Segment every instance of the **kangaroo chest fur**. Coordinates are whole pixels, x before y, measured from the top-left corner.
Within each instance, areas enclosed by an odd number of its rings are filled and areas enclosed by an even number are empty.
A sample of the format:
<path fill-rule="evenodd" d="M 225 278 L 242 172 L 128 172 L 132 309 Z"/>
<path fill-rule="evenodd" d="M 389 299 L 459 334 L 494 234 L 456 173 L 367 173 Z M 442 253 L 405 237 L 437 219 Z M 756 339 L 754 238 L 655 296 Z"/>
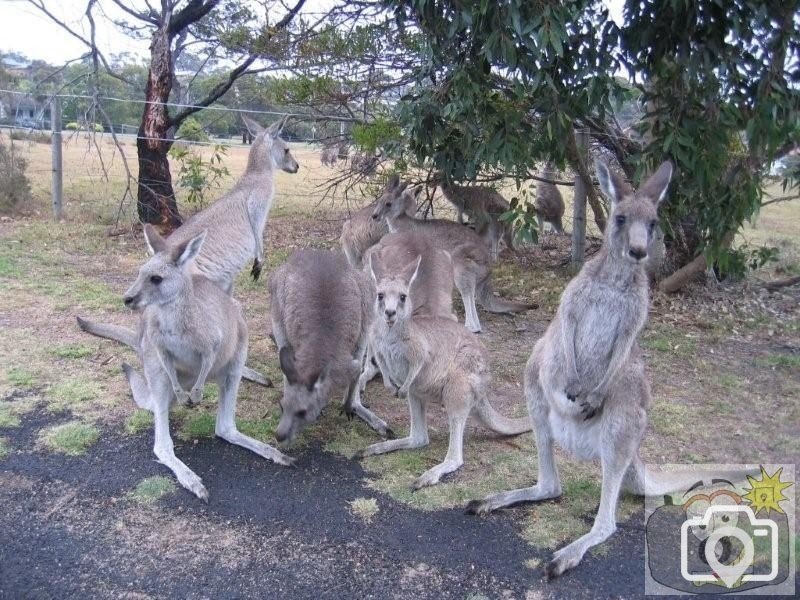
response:
<path fill-rule="evenodd" d="M 602 446 L 603 432 L 601 419 L 596 418 L 590 421 L 584 421 L 582 415 L 577 417 L 554 410 L 549 410 L 548 419 L 553 437 L 558 446 L 582 460 L 591 460 L 599 458 L 599 451 Z"/>
<path fill-rule="evenodd" d="M 398 335 L 397 326 L 388 329 L 381 323 L 376 322 L 373 326 L 373 340 L 377 340 L 374 349 L 382 366 L 388 371 L 387 375 L 391 383 L 398 386 L 402 385 L 408 375 L 410 366 L 408 358 L 408 340 L 402 335 Z"/>

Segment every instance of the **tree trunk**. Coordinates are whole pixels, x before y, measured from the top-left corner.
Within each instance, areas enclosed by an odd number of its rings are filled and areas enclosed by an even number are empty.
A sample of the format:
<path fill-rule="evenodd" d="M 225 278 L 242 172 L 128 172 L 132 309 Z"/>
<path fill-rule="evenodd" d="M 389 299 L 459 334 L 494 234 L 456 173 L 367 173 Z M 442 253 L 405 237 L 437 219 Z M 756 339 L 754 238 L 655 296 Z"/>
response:
<path fill-rule="evenodd" d="M 146 102 L 138 135 L 137 144 L 139 171 L 137 198 L 138 215 L 142 222 L 160 225 L 165 231 L 171 231 L 181 224 L 172 183 L 167 154 L 172 145 L 174 134 L 174 128 L 169 117 L 167 103 L 170 95 L 173 79 L 169 27 L 170 19 L 168 15 L 160 27 L 154 31 L 151 46 L 151 59 L 145 93 Z"/>
<path fill-rule="evenodd" d="M 566 153 L 567 159 L 575 172 L 580 177 L 587 183 L 586 190 L 588 202 L 592 210 L 595 223 L 602 234 L 605 229 L 606 223 L 606 216 L 601 202 L 594 187 L 590 182 L 592 181 L 588 166 L 581 156 L 578 147 L 574 130 L 571 130 L 566 139 Z"/>

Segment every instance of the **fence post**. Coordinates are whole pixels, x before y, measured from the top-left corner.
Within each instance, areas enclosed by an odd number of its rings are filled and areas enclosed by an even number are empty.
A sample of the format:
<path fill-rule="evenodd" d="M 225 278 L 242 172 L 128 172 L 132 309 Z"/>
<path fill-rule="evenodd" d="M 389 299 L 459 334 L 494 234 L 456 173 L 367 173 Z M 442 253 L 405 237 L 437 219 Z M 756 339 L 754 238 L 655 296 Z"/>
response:
<path fill-rule="evenodd" d="M 573 268 L 578 269 L 583 265 L 585 252 L 586 238 L 586 209 L 587 187 L 592 182 L 585 182 L 580 175 L 576 174 L 575 181 L 573 203 L 572 261 Z M 588 164 L 588 136 L 586 130 L 576 130 L 576 139 L 579 155 L 584 164 Z"/>
<path fill-rule="evenodd" d="M 52 134 L 51 138 L 52 152 L 52 192 L 53 214 L 55 220 L 59 221 L 63 219 L 63 182 L 62 159 L 62 127 L 61 98 L 54 96 L 51 103 L 51 124 Z"/>

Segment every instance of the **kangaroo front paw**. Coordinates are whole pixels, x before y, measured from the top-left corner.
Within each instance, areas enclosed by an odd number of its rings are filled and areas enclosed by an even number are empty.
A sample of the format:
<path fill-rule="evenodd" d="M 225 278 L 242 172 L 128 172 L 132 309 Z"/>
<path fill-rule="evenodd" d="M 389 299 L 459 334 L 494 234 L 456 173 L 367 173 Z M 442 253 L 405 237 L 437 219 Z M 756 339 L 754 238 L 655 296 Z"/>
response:
<path fill-rule="evenodd" d="M 258 258 L 254 259 L 251 271 L 251 275 L 254 281 L 256 281 L 259 279 L 262 269 L 262 262 Z"/>
<path fill-rule="evenodd" d="M 183 389 L 179 387 L 173 389 L 176 398 L 177 404 L 184 406 L 192 406 L 191 401 L 192 402 L 190 393 Z"/>
<path fill-rule="evenodd" d="M 189 399 L 186 406 L 195 406 L 200 404 L 202 400 L 203 394 L 203 387 L 193 387 L 189 394 Z"/>
<path fill-rule="evenodd" d="M 602 408 L 603 400 L 602 402 L 602 397 L 594 394 L 589 394 L 586 398 L 580 401 L 581 413 L 586 421 L 595 417 L 599 413 Z"/>

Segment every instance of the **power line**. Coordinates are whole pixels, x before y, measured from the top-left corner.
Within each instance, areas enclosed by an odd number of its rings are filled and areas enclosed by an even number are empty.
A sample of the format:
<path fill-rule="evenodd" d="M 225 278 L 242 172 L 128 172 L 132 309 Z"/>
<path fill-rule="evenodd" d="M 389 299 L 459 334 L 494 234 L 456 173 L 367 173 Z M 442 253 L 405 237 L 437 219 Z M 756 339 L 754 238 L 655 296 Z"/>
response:
<path fill-rule="evenodd" d="M 323 120 L 347 122 L 353 122 L 352 118 L 339 115 L 315 115 L 307 113 L 299 113 L 231 108 L 222 106 L 205 106 L 201 105 L 120 98 L 108 96 L 95 96 L 79 94 L 55 94 L 47 97 L 51 98 L 62 98 L 96 100 L 135 104 L 148 104 L 179 108 L 197 108 L 203 110 L 250 114 L 258 114 L 278 116 L 300 117 L 311 120 Z M 30 92 L 0 89 L 0 93 L 28 96 L 33 96 Z"/>

